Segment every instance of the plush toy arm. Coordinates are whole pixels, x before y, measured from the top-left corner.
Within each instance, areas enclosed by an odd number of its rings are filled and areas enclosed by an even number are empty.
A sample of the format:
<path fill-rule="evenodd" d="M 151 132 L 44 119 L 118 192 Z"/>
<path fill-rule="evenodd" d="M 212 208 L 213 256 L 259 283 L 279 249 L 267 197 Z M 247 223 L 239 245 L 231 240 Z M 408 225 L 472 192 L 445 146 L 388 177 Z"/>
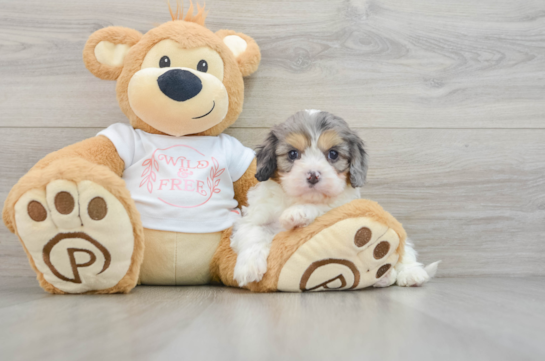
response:
<path fill-rule="evenodd" d="M 247 206 L 247 194 L 250 188 L 251 188 L 258 183 L 257 179 L 255 178 L 256 170 L 256 160 L 254 159 L 244 174 L 241 178 L 234 182 L 234 189 L 235 197 L 240 207 Z"/>
<path fill-rule="evenodd" d="M 113 143 L 105 136 L 100 135 L 82 141 L 66 147 L 58 151 L 49 154 L 37 163 L 31 170 L 43 169 L 56 160 L 67 158 L 81 158 L 95 164 L 106 166 L 115 173 L 120 176 L 122 175 L 124 168 L 124 162 L 120 157 Z"/>
<path fill-rule="evenodd" d="M 66 147 L 58 151 L 51 153 L 38 162 L 27 174 L 38 172 L 57 160 L 70 159 L 81 159 L 98 165 L 102 165 L 107 167 L 120 177 L 123 173 L 124 163 L 118 154 L 116 149 L 112 142 L 105 136 L 97 136 Z M 14 219 L 14 206 L 17 201 L 23 194 L 29 190 L 23 186 L 26 174 L 19 181 L 11 190 L 4 204 L 3 213 L 3 220 L 9 230 L 13 233 L 15 232 Z"/>

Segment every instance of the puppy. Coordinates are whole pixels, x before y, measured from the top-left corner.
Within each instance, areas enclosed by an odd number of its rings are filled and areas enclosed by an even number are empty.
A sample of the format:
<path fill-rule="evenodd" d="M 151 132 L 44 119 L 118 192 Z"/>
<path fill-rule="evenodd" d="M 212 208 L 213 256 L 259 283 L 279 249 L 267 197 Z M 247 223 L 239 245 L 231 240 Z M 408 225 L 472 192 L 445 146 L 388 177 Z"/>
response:
<path fill-rule="evenodd" d="M 260 281 L 267 270 L 267 259 L 273 238 L 280 232 L 298 227 L 305 227 L 330 210 L 356 199 L 360 198 L 360 189 L 364 184 L 368 168 L 367 157 L 363 142 L 344 120 L 332 114 L 315 110 L 297 112 L 285 122 L 272 128 L 264 144 L 257 149 L 257 171 L 256 178 L 261 182 L 248 192 L 248 207 L 242 207 L 242 217 L 234 226 L 231 238 L 231 246 L 238 256 L 233 276 L 241 287 L 255 281 Z M 399 265 L 377 283 L 375 287 L 385 287 L 397 282 L 402 286 L 418 286 L 428 281 L 433 271 L 433 267 L 427 271 L 416 260 L 416 254 L 411 243 L 407 242 L 404 266 Z"/>

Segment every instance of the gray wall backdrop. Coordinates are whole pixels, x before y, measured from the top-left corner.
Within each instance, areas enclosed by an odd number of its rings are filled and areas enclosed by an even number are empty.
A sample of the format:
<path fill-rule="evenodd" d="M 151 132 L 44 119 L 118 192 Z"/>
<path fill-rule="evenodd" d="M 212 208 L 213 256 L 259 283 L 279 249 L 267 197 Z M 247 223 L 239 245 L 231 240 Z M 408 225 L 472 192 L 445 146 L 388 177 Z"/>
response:
<path fill-rule="evenodd" d="M 250 147 L 260 142 L 270 126 L 305 108 L 317 108 L 338 114 L 359 130 L 370 152 L 369 182 L 363 190 L 364 197 L 378 201 L 402 222 L 416 243 L 424 263 L 442 259 L 439 276 L 506 275 L 544 275 L 545 230 L 545 2 L 541 0 L 513 0 L 295 1 L 207 0 L 209 29 L 234 29 L 254 37 L 263 50 L 260 70 L 246 81 L 246 100 L 243 114 L 228 132 Z M 88 35 L 104 26 L 117 25 L 132 27 L 143 32 L 170 18 L 164 0 L 24 0 L 0 0 L 0 203 L 4 201 L 9 190 L 30 167 L 49 152 L 91 136 L 114 122 L 127 122 L 115 99 L 115 83 L 96 79 L 84 67 L 81 53 Z M 0 226 L 0 276 L 33 276 L 17 238 Z"/>

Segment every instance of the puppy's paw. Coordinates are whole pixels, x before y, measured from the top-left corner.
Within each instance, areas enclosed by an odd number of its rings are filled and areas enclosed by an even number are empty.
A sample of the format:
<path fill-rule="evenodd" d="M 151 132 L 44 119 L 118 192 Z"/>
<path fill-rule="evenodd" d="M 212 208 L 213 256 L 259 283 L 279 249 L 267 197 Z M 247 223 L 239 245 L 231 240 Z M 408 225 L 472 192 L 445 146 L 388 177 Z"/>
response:
<path fill-rule="evenodd" d="M 426 271 L 423 267 L 413 267 L 408 269 L 402 270 L 398 273 L 396 282 L 398 286 L 405 287 L 418 287 L 429 281 L 430 277 Z"/>
<path fill-rule="evenodd" d="M 267 270 L 267 255 L 251 251 L 247 251 L 238 255 L 234 271 L 234 278 L 241 288 L 251 282 L 260 282 Z"/>
<path fill-rule="evenodd" d="M 304 227 L 308 225 L 313 221 L 303 210 L 296 207 L 292 207 L 285 210 L 282 214 L 279 220 L 282 227 L 286 230 L 291 230 L 298 227 Z"/>
<path fill-rule="evenodd" d="M 378 282 L 373 285 L 373 287 L 377 288 L 381 288 L 388 287 L 394 284 L 395 284 L 397 277 L 397 272 L 395 269 L 391 269 L 389 273 L 378 281 Z"/>

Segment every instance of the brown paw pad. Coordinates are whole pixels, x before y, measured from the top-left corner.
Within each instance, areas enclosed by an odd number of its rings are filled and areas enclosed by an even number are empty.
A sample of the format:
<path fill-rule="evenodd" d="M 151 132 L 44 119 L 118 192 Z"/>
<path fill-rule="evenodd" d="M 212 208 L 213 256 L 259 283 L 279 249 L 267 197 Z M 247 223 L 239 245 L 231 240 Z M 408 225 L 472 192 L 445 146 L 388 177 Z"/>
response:
<path fill-rule="evenodd" d="M 369 228 L 365 227 L 361 227 L 357 232 L 354 238 L 354 244 L 358 247 L 362 247 L 368 243 L 372 238 L 372 232 Z"/>
<path fill-rule="evenodd" d="M 382 266 L 377 270 L 376 277 L 377 279 L 382 277 L 384 274 L 390 270 L 391 266 L 390 264 L 386 264 Z"/>
<path fill-rule="evenodd" d="M 376 260 L 381 259 L 385 257 L 388 253 L 390 249 L 390 243 L 386 241 L 380 241 L 382 242 L 378 243 L 374 250 L 373 255 Z"/>
<path fill-rule="evenodd" d="M 38 222 L 42 222 L 46 220 L 47 218 L 47 212 L 45 208 L 40 202 L 36 201 L 30 201 L 27 207 L 27 211 L 29 216 L 33 221 Z"/>
<path fill-rule="evenodd" d="M 75 206 L 75 202 L 74 198 L 69 192 L 63 191 L 64 192 L 59 192 L 55 197 L 54 204 L 55 202 L 55 207 L 59 213 L 65 215 L 69 214 L 73 211 Z"/>
<path fill-rule="evenodd" d="M 106 201 L 101 197 L 95 197 L 89 202 L 88 207 L 88 213 L 90 218 L 96 221 L 104 219 L 104 218 L 107 214 L 108 209 Z"/>

